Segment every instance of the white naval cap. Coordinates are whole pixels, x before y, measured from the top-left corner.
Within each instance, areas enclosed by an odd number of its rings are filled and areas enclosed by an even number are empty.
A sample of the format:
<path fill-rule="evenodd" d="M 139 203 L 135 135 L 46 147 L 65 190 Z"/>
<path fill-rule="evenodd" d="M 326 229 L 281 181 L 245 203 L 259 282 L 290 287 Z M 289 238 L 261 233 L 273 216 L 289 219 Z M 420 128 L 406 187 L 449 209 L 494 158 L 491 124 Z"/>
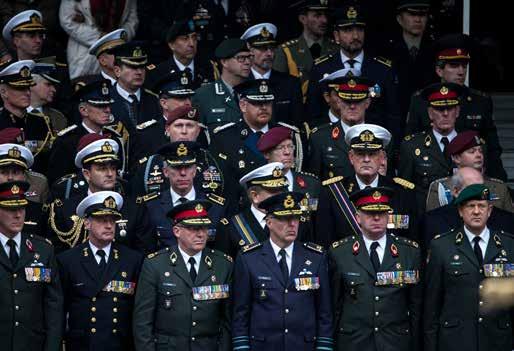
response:
<path fill-rule="evenodd" d="M 27 169 L 31 167 L 34 162 L 34 158 L 32 152 L 26 147 L 21 145 L 10 143 L 6 143 L 4 144 L 0 144 L 0 166 L 10 165 L 14 164 L 22 167 Z"/>
<path fill-rule="evenodd" d="M 364 124 L 366 123 L 352 126 L 347 131 L 345 135 L 345 142 L 353 149 L 364 149 L 369 150 L 385 148 L 391 140 L 391 133 L 386 129 L 378 125 L 372 124 Z"/>
<path fill-rule="evenodd" d="M 275 39 L 278 31 L 276 25 L 269 23 L 261 23 L 253 26 L 247 29 L 239 39 L 245 40 L 251 45 L 255 46 L 271 44 L 275 44 L 276 43 Z"/>
<path fill-rule="evenodd" d="M 34 10 L 27 10 L 17 14 L 8 21 L 5 25 L 2 31 L 3 38 L 7 42 L 11 42 L 13 33 L 18 32 L 43 32 L 47 30 L 42 23 L 44 19 L 40 11 Z"/>
<path fill-rule="evenodd" d="M 333 72 L 329 74 L 324 74 L 322 79 L 318 81 L 321 83 L 327 81 L 332 81 L 338 78 L 346 77 L 348 76 L 352 76 L 356 77 L 361 75 L 361 71 L 359 69 L 355 68 L 344 68 Z"/>
<path fill-rule="evenodd" d="M 287 179 L 283 172 L 284 165 L 280 162 L 272 162 L 257 168 L 243 176 L 238 182 L 242 185 L 246 185 L 246 187 L 257 186 L 261 186 L 265 188 L 275 189 L 278 188 L 286 188 L 288 185 Z"/>
<path fill-rule="evenodd" d="M 119 160 L 118 156 L 119 146 L 114 140 L 106 138 L 102 138 L 88 143 L 80 149 L 75 158 L 75 166 L 80 169 L 86 164 L 90 162 L 99 163 L 117 161 Z M 95 134 L 94 132 L 89 134 Z M 86 136 L 90 136 L 87 133 Z M 84 138 L 83 136 L 81 142 Z M 79 145 L 81 144 L 79 140 Z"/>
<path fill-rule="evenodd" d="M 127 33 L 124 29 L 117 29 L 103 36 L 90 46 L 89 50 L 89 54 L 93 55 L 98 57 L 102 53 L 119 45 L 126 43 L 128 38 Z"/>
<path fill-rule="evenodd" d="M 0 84 L 7 84 L 13 87 L 26 88 L 34 85 L 33 78 L 32 80 L 31 72 L 35 66 L 35 62 L 31 60 L 20 60 L 22 61 L 17 61 L 7 65 L 7 66 L 0 71 Z"/>
<path fill-rule="evenodd" d="M 81 201 L 78 205 L 76 209 L 76 214 L 80 217 L 99 216 L 112 215 L 116 216 L 121 217 L 119 212 L 123 205 L 123 200 L 122 196 L 118 193 L 113 191 L 99 191 L 89 195 Z"/>

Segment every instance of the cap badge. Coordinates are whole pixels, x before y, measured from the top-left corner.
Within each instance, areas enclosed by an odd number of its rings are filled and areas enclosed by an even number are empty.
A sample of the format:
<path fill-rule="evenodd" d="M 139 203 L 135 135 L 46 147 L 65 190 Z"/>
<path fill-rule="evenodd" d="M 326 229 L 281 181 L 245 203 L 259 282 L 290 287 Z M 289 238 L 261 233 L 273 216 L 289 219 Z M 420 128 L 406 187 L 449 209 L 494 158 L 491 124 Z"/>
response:
<path fill-rule="evenodd" d="M 105 153 L 109 153 L 113 152 L 113 149 L 111 145 L 107 140 L 102 147 L 101 150 L 101 151 Z"/>
<path fill-rule="evenodd" d="M 443 86 L 442 88 L 441 86 L 440 93 L 443 95 L 447 95 L 449 91 L 447 87 L 445 86 Z"/>
<path fill-rule="evenodd" d="M 484 189 L 482 192 L 482 197 L 484 200 L 488 200 L 489 198 L 489 191 L 488 189 Z"/>
<path fill-rule="evenodd" d="M 294 200 L 291 195 L 288 195 L 284 201 L 284 203 L 283 203 L 285 208 L 293 208 L 295 204 Z"/>
<path fill-rule="evenodd" d="M 35 13 L 30 17 L 31 24 L 41 24 L 41 19 L 39 15 Z"/>
<path fill-rule="evenodd" d="M 137 47 L 133 50 L 132 55 L 134 57 L 141 57 L 143 56 L 143 52 L 141 48 L 139 47 Z"/>
<path fill-rule="evenodd" d="M 8 156 L 14 158 L 19 158 L 21 157 L 21 153 L 19 149 L 16 147 L 14 147 L 8 150 Z"/>
<path fill-rule="evenodd" d="M 192 108 L 194 109 L 192 109 L 187 113 L 187 117 L 192 119 L 193 118 L 195 117 L 196 113 L 196 109 Z"/>
<path fill-rule="evenodd" d="M 114 198 L 110 196 L 105 199 L 103 204 L 104 204 L 105 207 L 111 209 L 115 209 L 116 207 L 116 202 Z"/>
<path fill-rule="evenodd" d="M 363 132 L 362 132 L 360 136 L 360 140 L 363 142 L 371 142 L 373 141 L 375 137 L 373 133 L 371 131 L 367 130 Z"/>
<path fill-rule="evenodd" d="M 282 175 L 282 170 L 278 167 L 277 167 L 273 170 L 272 175 L 275 178 L 281 177 Z"/>
<path fill-rule="evenodd" d="M 360 245 L 361 244 L 357 241 L 356 240 L 352 246 L 352 251 L 353 255 L 357 255 L 359 251 Z"/>
<path fill-rule="evenodd" d="M 201 213 L 203 210 L 204 209 L 202 205 L 201 204 L 197 204 L 195 208 L 195 210 L 197 213 Z"/>
<path fill-rule="evenodd" d="M 348 19 L 355 19 L 357 16 L 357 12 L 355 8 L 353 7 L 349 7 L 349 8 L 346 14 Z"/>
<path fill-rule="evenodd" d="M 268 86 L 266 82 L 267 81 L 262 81 L 260 87 L 259 86 L 259 91 L 262 93 L 268 93 Z"/>
<path fill-rule="evenodd" d="M 339 137 L 340 131 L 338 127 L 335 127 L 332 131 L 332 135 L 331 133 L 332 139 L 337 139 Z"/>
<path fill-rule="evenodd" d="M 357 84 L 356 84 L 355 80 L 351 79 L 348 81 L 348 86 L 351 88 L 355 88 Z"/>
<path fill-rule="evenodd" d="M 186 73 L 184 72 L 181 78 L 181 84 L 184 85 L 188 85 L 189 83 L 189 81 Z"/>
<path fill-rule="evenodd" d="M 19 193 L 20 189 L 17 185 L 13 185 L 11 188 L 11 193 L 13 194 L 17 194 Z"/>
<path fill-rule="evenodd" d="M 373 199 L 377 200 L 381 198 L 382 194 L 378 191 L 375 191 L 372 195 Z"/>
<path fill-rule="evenodd" d="M 106 83 L 103 83 L 101 92 L 103 96 L 104 95 L 108 95 L 109 94 L 109 90 Z"/>
<path fill-rule="evenodd" d="M 86 85 L 86 83 L 81 81 L 80 81 L 76 83 L 74 87 L 75 92 L 79 91 L 80 89 Z"/>
<path fill-rule="evenodd" d="M 266 27 L 263 27 L 260 32 L 260 35 L 264 38 L 268 38 L 271 34 L 267 29 Z"/>
<path fill-rule="evenodd" d="M 456 50 L 457 55 L 461 55 L 462 54 L 462 50 L 460 48 Z"/>
<path fill-rule="evenodd" d="M 476 145 L 480 145 L 482 144 L 480 138 L 477 136 L 473 137 L 475 138 L 475 141 Z"/>
<path fill-rule="evenodd" d="M 19 72 L 21 77 L 26 78 L 30 76 L 30 69 L 28 67 L 24 66 L 25 67 L 21 68 L 20 72 Z"/>
<path fill-rule="evenodd" d="M 188 150 L 186 146 L 182 143 L 181 143 L 177 149 L 177 156 L 187 156 L 188 154 Z"/>

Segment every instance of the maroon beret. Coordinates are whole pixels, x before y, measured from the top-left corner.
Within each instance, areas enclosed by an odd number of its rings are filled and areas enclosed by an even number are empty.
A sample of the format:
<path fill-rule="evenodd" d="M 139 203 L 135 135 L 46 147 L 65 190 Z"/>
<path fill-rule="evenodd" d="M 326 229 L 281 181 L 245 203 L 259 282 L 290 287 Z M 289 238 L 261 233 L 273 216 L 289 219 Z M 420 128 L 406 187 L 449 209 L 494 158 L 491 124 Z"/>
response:
<path fill-rule="evenodd" d="M 77 148 L 77 152 L 78 152 L 88 145 L 95 141 L 103 139 L 108 139 L 104 136 L 100 135 L 96 133 L 89 133 L 82 136 L 79 140 L 79 142 Z"/>
<path fill-rule="evenodd" d="M 0 144 L 11 143 L 20 143 L 22 138 L 18 138 L 22 135 L 22 130 L 19 128 L 6 128 L 0 131 Z"/>
<path fill-rule="evenodd" d="M 257 149 L 261 152 L 265 152 L 275 147 L 283 141 L 287 139 L 292 139 L 292 130 L 288 128 L 284 127 L 276 127 L 269 129 L 269 131 L 263 134 L 260 138 L 257 143 Z"/>
<path fill-rule="evenodd" d="M 482 140 L 480 139 L 479 134 L 475 131 L 465 131 L 459 134 L 448 144 L 447 151 L 448 155 L 453 156 L 461 153 L 466 150 L 476 146 L 479 146 L 484 144 Z"/>
<path fill-rule="evenodd" d="M 170 115 L 167 118 L 166 122 L 166 126 L 168 126 L 176 120 L 179 119 L 187 119 L 195 121 L 199 121 L 199 113 L 198 109 L 190 106 L 185 105 L 187 106 L 180 106 L 170 111 Z"/>

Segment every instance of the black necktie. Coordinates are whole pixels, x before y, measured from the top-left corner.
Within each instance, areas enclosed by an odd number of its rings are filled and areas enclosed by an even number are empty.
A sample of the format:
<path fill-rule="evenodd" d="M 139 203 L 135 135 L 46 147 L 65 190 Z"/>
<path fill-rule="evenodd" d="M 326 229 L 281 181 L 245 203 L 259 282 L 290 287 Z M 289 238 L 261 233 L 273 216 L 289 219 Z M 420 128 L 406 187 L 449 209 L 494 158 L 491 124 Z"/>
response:
<path fill-rule="evenodd" d="M 107 264 L 106 263 L 106 254 L 104 250 L 100 249 L 95 253 L 99 256 L 100 256 L 100 261 L 98 264 L 99 270 L 102 274 L 104 272 Z"/>
<path fill-rule="evenodd" d="M 261 131 L 256 131 L 255 133 L 257 137 L 257 142 L 260 138 L 264 133 Z"/>
<path fill-rule="evenodd" d="M 286 259 L 286 252 L 283 248 L 279 252 L 279 256 L 280 254 L 281 258 L 279 262 L 280 267 L 283 277 L 284 281 L 287 282 L 289 277 L 289 272 Z"/>
<path fill-rule="evenodd" d="M 419 50 L 416 46 L 412 46 L 409 50 L 409 53 L 413 61 L 414 60 L 415 60 L 417 56 Z"/>
<path fill-rule="evenodd" d="M 379 272 L 380 266 L 380 262 L 378 254 L 376 250 L 379 245 L 379 243 L 375 241 L 375 242 L 372 243 L 370 249 L 370 255 L 373 266 L 376 272 Z"/>
<path fill-rule="evenodd" d="M 357 61 L 353 59 L 350 59 L 345 62 L 351 67 L 349 68 L 354 68 L 354 65 Z"/>
<path fill-rule="evenodd" d="M 11 264 L 14 268 L 18 262 L 19 258 L 18 254 L 16 250 L 16 243 L 13 239 L 9 239 L 7 242 L 7 246 L 8 245 L 10 249 L 9 254 L 9 259 L 11 263 Z"/>
<path fill-rule="evenodd" d="M 180 197 L 178 200 L 181 204 L 183 204 L 189 201 L 188 200 L 188 199 L 184 197 Z"/>
<path fill-rule="evenodd" d="M 190 265 L 190 271 L 189 271 L 192 282 L 194 283 L 196 279 L 197 275 L 197 273 L 195 267 L 196 262 L 194 258 L 192 257 L 190 257 L 188 261 Z"/>
<path fill-rule="evenodd" d="M 482 266 L 483 264 L 483 256 L 482 251 L 479 244 L 481 238 L 477 236 L 478 237 L 473 238 L 474 246 L 474 252 L 479 264 L 479 266 Z"/>
<path fill-rule="evenodd" d="M 449 139 L 446 137 L 442 137 L 441 139 L 441 143 L 444 145 L 443 150 L 443 154 L 446 160 L 450 165 L 451 163 L 451 158 L 448 154 L 447 156 L 447 148 L 449 143 Z"/>
<path fill-rule="evenodd" d="M 137 96 L 134 94 L 130 94 L 129 97 L 131 100 L 131 102 L 129 104 L 129 116 L 133 123 L 136 125 L 138 124 L 138 103 Z"/>
<path fill-rule="evenodd" d="M 313 59 L 317 59 L 321 54 L 321 45 L 318 43 L 313 43 L 309 49 L 311 54 L 311 55 Z"/>

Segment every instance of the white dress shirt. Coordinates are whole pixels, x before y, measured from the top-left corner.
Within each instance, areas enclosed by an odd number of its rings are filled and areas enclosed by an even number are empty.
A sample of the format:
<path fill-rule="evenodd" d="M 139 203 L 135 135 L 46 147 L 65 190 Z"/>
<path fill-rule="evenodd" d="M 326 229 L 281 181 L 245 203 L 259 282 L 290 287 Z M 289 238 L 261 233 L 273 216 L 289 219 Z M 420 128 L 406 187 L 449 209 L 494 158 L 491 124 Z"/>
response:
<path fill-rule="evenodd" d="M 357 181 L 360 190 L 364 189 L 367 186 L 374 187 L 378 187 L 379 176 L 377 174 L 376 177 L 371 183 L 372 184 L 366 184 L 360 180 L 359 176 L 357 174 L 355 177 Z"/>
<path fill-rule="evenodd" d="M 178 61 L 174 55 L 173 54 L 173 59 L 175 63 L 179 69 L 180 71 L 184 71 L 186 67 L 190 69 L 192 75 L 194 78 L 194 59 L 192 60 L 190 64 L 186 66 L 182 64 L 179 60 Z"/>
<path fill-rule="evenodd" d="M 358 56 L 352 59 L 355 60 L 354 67 L 352 68 L 362 71 L 362 65 L 364 58 L 364 52 L 362 49 Z M 351 66 L 347 62 L 350 58 L 348 57 L 340 50 L 341 59 L 343 64 L 344 68 L 351 68 Z"/>
<path fill-rule="evenodd" d="M 254 133 L 259 131 L 263 133 L 267 133 L 269 130 L 269 126 L 267 123 L 264 127 L 259 130 L 254 129 L 250 127 L 250 128 Z"/>
<path fill-rule="evenodd" d="M 442 153 L 444 149 L 444 145 L 441 141 L 441 140 L 443 137 L 443 135 L 439 133 L 435 130 L 433 128 L 433 133 L 435 137 L 440 148 L 440 149 Z M 454 130 L 447 135 L 445 136 L 447 137 L 449 142 L 450 142 L 457 136 L 457 132 Z"/>
<path fill-rule="evenodd" d="M 289 274 L 291 274 L 292 261 L 292 257 L 294 245 L 293 241 L 288 247 L 284 248 L 284 249 L 286 253 L 286 261 L 288 268 Z M 282 249 L 278 246 L 270 239 L 270 242 L 275 255 L 275 257 L 278 263 L 282 258 L 282 256 L 278 252 Z"/>
<path fill-rule="evenodd" d="M 294 183 L 293 175 L 291 170 L 287 170 L 289 171 L 285 174 L 285 176 L 287 180 L 289 185 L 288 184 L 288 189 L 289 191 L 293 191 Z"/>
<path fill-rule="evenodd" d="M 258 72 L 253 68 L 251 68 L 252 73 L 256 80 L 257 79 L 264 79 L 268 80 L 270 78 L 271 70 L 268 71 L 263 74 L 261 74 Z"/>
<path fill-rule="evenodd" d="M 7 241 L 11 238 L 9 238 L 0 232 L 0 240 L 1 244 L 5 251 L 8 257 L 9 257 L 10 251 L 10 246 L 7 245 Z M 16 250 L 18 254 L 19 257 L 20 255 L 21 235 L 21 233 L 17 233 L 12 239 L 15 241 L 16 245 Z"/>
<path fill-rule="evenodd" d="M 250 208 L 250 209 L 258 223 L 260 224 L 263 230 L 266 224 L 265 218 L 266 214 L 262 212 L 253 206 L 253 203 Z"/>
<path fill-rule="evenodd" d="M 136 95 L 138 102 L 141 100 L 141 89 L 139 89 L 134 93 L 129 93 L 118 84 L 116 84 L 116 89 L 120 96 L 130 103 L 132 102 L 132 99 L 128 96 L 133 94 Z"/>
<path fill-rule="evenodd" d="M 26 109 L 27 112 L 30 113 L 42 114 L 43 113 L 42 108 L 43 107 L 40 107 L 36 108 L 32 106 L 28 106 Z"/>
<path fill-rule="evenodd" d="M 182 196 L 177 193 L 171 188 L 170 187 L 170 191 L 172 202 L 172 203 L 174 207 L 181 204 L 182 202 L 179 201 L 180 198 L 185 198 L 189 201 L 192 201 L 196 199 L 196 193 L 194 187 L 191 188 L 191 189 L 186 195 Z"/>
<path fill-rule="evenodd" d="M 329 117 L 331 123 L 336 123 L 341 120 L 340 119 L 338 116 L 337 116 L 329 109 L 328 113 L 328 117 Z"/>
<path fill-rule="evenodd" d="M 100 248 L 98 248 L 93 244 L 89 240 L 89 245 L 95 259 L 98 264 L 99 264 L 101 260 L 101 256 L 97 255 L 98 250 L 100 250 Z M 108 262 L 111 248 L 111 243 L 110 243 L 105 247 L 101 249 L 106 253 L 105 257 L 106 263 Z"/>
<path fill-rule="evenodd" d="M 486 251 L 490 236 L 490 232 L 486 225 L 484 229 L 478 236 L 481 240 L 479 242 L 480 250 L 481 248 L 483 258 L 485 258 Z M 474 248 L 474 244 L 473 239 L 477 236 L 467 229 L 465 225 L 464 226 L 464 230 L 467 237 L 470 243 L 472 248 Z"/>
<path fill-rule="evenodd" d="M 382 263 L 384 255 L 387 242 L 387 235 L 383 235 L 379 240 L 371 240 L 364 235 L 362 235 L 367 250 L 371 257 L 371 244 L 376 241 L 379 244 L 376 250 L 377 253 L 379 258 L 380 263 Z"/>
<path fill-rule="evenodd" d="M 178 246 L 179 251 L 184 261 L 187 268 L 188 273 L 189 272 L 191 268 L 191 264 L 190 266 L 189 262 L 190 257 L 193 257 L 195 261 L 195 268 L 197 275 L 198 273 L 202 255 L 202 251 L 200 251 L 196 254 L 194 256 L 190 256 Z"/>
<path fill-rule="evenodd" d="M 111 86 L 114 86 L 116 82 L 116 79 L 107 74 L 103 71 L 101 71 L 101 76 L 105 79 L 109 80 L 111 82 Z"/>
<path fill-rule="evenodd" d="M 90 128 L 83 122 L 81 123 L 84 128 L 89 133 L 96 133 L 100 135 L 102 135 L 102 131 L 101 129 L 98 133 L 94 131 L 94 130 Z"/>

